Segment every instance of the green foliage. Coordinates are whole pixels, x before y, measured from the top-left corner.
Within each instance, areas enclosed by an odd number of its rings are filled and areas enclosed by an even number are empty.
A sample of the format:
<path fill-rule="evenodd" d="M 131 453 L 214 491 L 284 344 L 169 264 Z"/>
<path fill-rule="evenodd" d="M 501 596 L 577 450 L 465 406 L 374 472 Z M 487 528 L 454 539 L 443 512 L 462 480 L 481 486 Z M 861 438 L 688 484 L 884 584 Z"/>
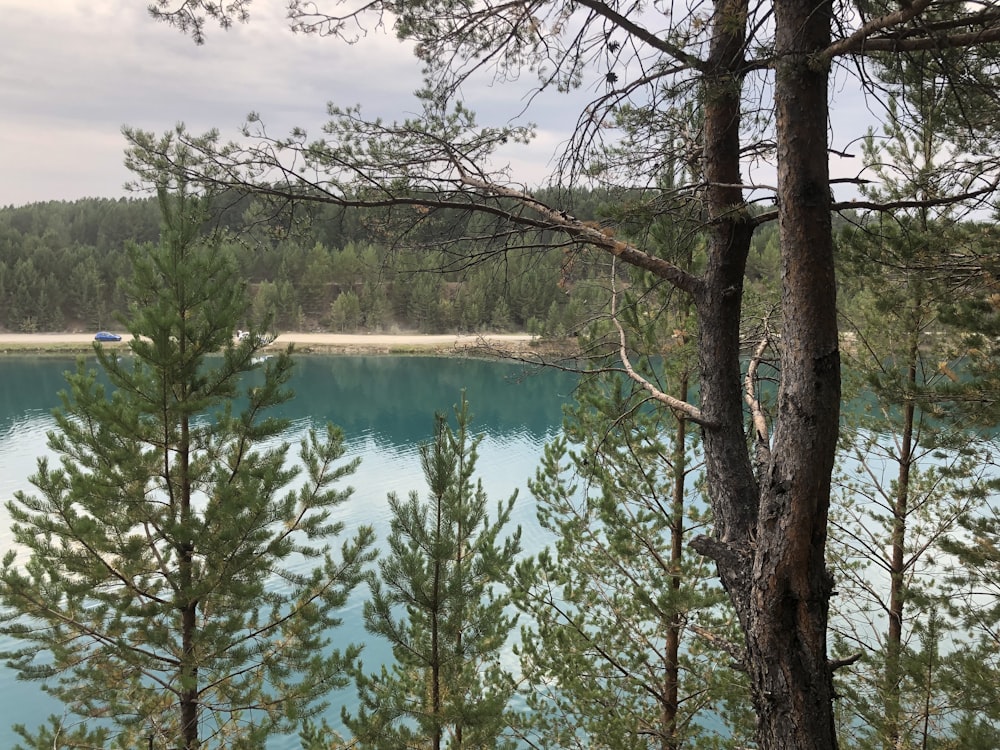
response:
<path fill-rule="evenodd" d="M 330 328 L 335 331 L 342 332 L 352 332 L 356 331 L 361 322 L 362 310 L 359 298 L 352 290 L 338 296 L 331 306 L 330 311 Z"/>
<path fill-rule="evenodd" d="M 922 56 L 916 54 L 910 67 L 897 67 L 890 76 L 895 86 L 908 86 L 909 106 L 919 106 L 919 112 L 898 110 L 894 101 L 881 140 L 871 135 L 865 145 L 865 160 L 885 179 L 883 188 L 867 190 L 869 197 L 896 200 L 917 199 L 915 207 L 892 216 L 863 217 L 840 237 L 840 261 L 844 277 L 844 318 L 848 325 L 845 352 L 845 418 L 842 430 L 842 458 L 830 548 L 841 594 L 833 603 L 834 650 L 842 656 L 856 652 L 866 657 L 839 676 L 841 733 L 860 748 L 963 746 L 959 733 L 977 731 L 962 711 L 961 684 L 979 684 L 960 654 L 978 643 L 974 628 L 962 628 L 954 606 L 961 593 L 948 573 L 947 545 L 954 529 L 979 516 L 986 496 L 997 489 L 991 435 L 982 426 L 996 424 L 995 382 L 977 331 L 983 322 L 954 300 L 984 301 L 983 275 L 968 272 L 991 253 L 972 225 L 959 223 L 949 207 L 932 209 L 922 203 L 944 187 L 927 180 L 944 148 L 940 122 L 949 116 L 951 91 L 921 82 Z"/>
<path fill-rule="evenodd" d="M 1000 746 L 1000 510 L 993 504 L 976 514 L 961 518 L 961 529 L 954 529 L 941 546 L 945 552 L 955 556 L 956 562 L 949 577 L 953 592 L 948 609 L 949 613 L 968 634 L 968 642 L 959 650 L 947 656 L 948 694 L 957 698 L 957 714 L 952 730 L 962 748 L 987 748 Z"/>
<path fill-rule="evenodd" d="M 454 263 L 445 252 L 394 253 L 374 242 L 382 233 L 371 211 L 350 217 L 330 206 L 302 208 L 291 221 L 277 207 L 224 195 L 216 200 L 214 228 L 230 230 L 231 236 L 220 240 L 226 252 L 232 255 L 242 280 L 248 282 L 255 317 L 269 317 L 279 328 L 320 328 L 342 296 L 356 294 L 361 300 L 361 321 L 345 325 L 351 331 L 358 325 L 374 331 L 394 324 L 427 331 L 453 330 L 524 329 L 530 317 L 542 318 L 586 297 L 575 290 L 567 298 L 568 285 L 587 280 L 580 268 L 568 275 L 555 256 L 536 253 L 515 253 L 508 262 Z M 65 327 L 106 328 L 126 309 L 119 282 L 129 270 L 126 244 L 157 242 L 156 200 L 105 201 L 90 200 L 0 208 L 0 327 L 18 331 L 60 330 Z M 448 231 L 474 218 L 453 216 L 422 226 L 422 235 Z M 577 197 L 585 211 L 597 211 L 594 197 L 584 190 Z"/>
<path fill-rule="evenodd" d="M 182 190 L 172 196 L 160 188 L 164 228 L 159 246 L 132 245 L 126 326 L 135 337 L 125 358 L 94 345 L 101 372 L 87 369 L 82 359 L 72 374 L 48 444 L 59 460 L 57 467 L 42 459 L 32 480 L 38 494 L 19 493 L 8 505 L 16 547 L 5 554 L 0 572 L 1 631 L 20 645 L 2 655 L 21 678 L 43 681 L 44 689 L 65 704 L 67 714 L 34 732 L 21 728 L 28 747 L 69 748 L 85 737 L 90 746 L 138 749 L 152 736 L 157 748 L 259 748 L 272 733 L 290 731 L 320 708 L 327 690 L 346 683 L 345 670 L 357 656 L 358 648 L 331 649 L 331 629 L 339 623 L 338 613 L 371 557 L 372 529 L 363 528 L 334 555 L 328 542 L 343 530 L 333 514 L 351 492 L 336 486 L 356 468 L 354 462 L 343 462 L 343 436 L 334 426 L 309 434 L 300 447 L 302 470 L 286 466 L 290 445 L 276 441 L 288 425 L 267 412 L 289 399 L 290 351 L 255 365 L 261 336 L 234 343 L 232 334 L 247 312 L 247 297 L 228 254 L 202 237 L 203 203 Z"/>
<path fill-rule="evenodd" d="M 739 747 L 747 741 L 746 689 L 715 644 L 693 635 L 695 630 L 725 639 L 736 637 L 732 615 L 709 562 L 685 549 L 684 536 L 708 524 L 704 502 L 694 489 L 697 467 L 692 439 L 671 415 L 647 407 L 620 376 L 587 378 L 577 392 L 578 405 L 567 414 L 566 435 L 549 445 L 531 488 L 537 499 L 541 524 L 557 536 L 553 548 L 519 564 L 516 603 L 531 616 L 519 644 L 528 709 L 524 731 L 545 747 L 642 748 Z"/>
<path fill-rule="evenodd" d="M 497 505 L 495 518 L 489 518 L 486 495 L 480 482 L 474 480 L 479 439 L 470 436 L 468 407 L 463 394 L 453 430 L 443 415 L 436 415 L 433 441 L 421 448 L 421 459 L 430 497 L 423 503 L 415 491 L 405 500 L 390 494 L 389 503 L 392 515 L 388 555 L 379 562 L 378 575 L 370 577 L 371 597 L 364 605 L 365 629 L 392 644 L 394 663 L 373 674 L 355 670 L 361 705 L 355 716 L 344 711 L 344 721 L 353 733 L 355 746 L 367 748 L 506 748 L 507 705 L 515 686 L 500 662 L 516 618 L 508 612 L 507 582 L 520 546 L 520 531 L 501 539 L 501 533 L 508 522 L 516 495 Z"/>
<path fill-rule="evenodd" d="M 412 321 L 422 333 L 436 333 L 443 329 L 443 296 L 444 286 L 440 276 L 435 274 L 417 273 L 412 276 L 407 285 L 406 310 L 406 318 Z"/>
<path fill-rule="evenodd" d="M 684 419 L 647 401 L 648 391 L 614 366 L 609 373 L 597 362 L 594 373 L 583 378 L 564 422 L 564 436 L 547 446 L 541 467 L 531 485 L 541 524 L 556 536 L 553 547 L 519 564 L 516 603 L 530 616 L 519 643 L 527 707 L 522 731 L 540 746 L 645 749 L 739 747 L 745 745 L 751 732 L 744 679 L 729 667 L 733 659 L 718 646 L 739 639 L 733 615 L 715 578 L 714 565 L 687 549 L 688 538 L 710 523 L 699 483 L 698 441 Z M 636 375 L 652 388 L 685 402 L 693 396 L 695 317 L 691 309 L 648 275 L 634 269 L 621 271 L 615 319 L 594 325 L 592 335 L 624 336 Z M 698 237 L 686 226 L 683 208 L 669 223 L 643 215 L 641 206 L 621 209 L 620 218 L 656 244 L 660 254 L 692 269 L 700 258 Z"/>

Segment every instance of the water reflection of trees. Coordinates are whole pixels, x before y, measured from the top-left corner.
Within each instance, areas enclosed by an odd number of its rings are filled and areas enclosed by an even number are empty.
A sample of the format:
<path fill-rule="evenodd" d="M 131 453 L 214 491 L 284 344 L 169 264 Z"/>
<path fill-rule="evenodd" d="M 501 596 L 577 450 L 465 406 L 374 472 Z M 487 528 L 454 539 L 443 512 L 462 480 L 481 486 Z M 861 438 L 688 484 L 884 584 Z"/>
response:
<path fill-rule="evenodd" d="M 540 441 L 561 425 L 563 403 L 569 398 L 576 383 L 575 375 L 548 370 L 526 372 L 522 365 L 492 361 L 443 357 L 395 356 L 299 356 L 291 385 L 297 397 L 281 408 L 281 416 L 297 421 L 331 421 L 342 427 L 349 436 L 370 433 L 385 435 L 398 445 L 425 441 L 428 421 L 435 411 L 449 412 L 464 389 L 473 408 L 473 427 L 501 438 L 511 434 L 527 434 Z M 0 389 L 0 431 L 32 412 L 47 414 L 59 403 L 58 393 L 66 389 L 65 372 L 74 368 L 74 357 L 21 357 L 4 360 L 0 374 L 4 387 Z"/>
<path fill-rule="evenodd" d="M 572 375 L 550 371 L 525 374 L 520 366 L 491 361 L 437 357 L 348 356 L 319 357 L 299 357 L 292 387 L 300 394 L 309 394 L 307 398 L 298 398 L 289 403 L 283 416 L 294 419 L 304 417 L 332 421 L 342 427 L 348 436 L 367 432 L 391 435 L 395 443 L 421 442 L 427 439 L 427 418 L 436 411 L 449 412 L 464 388 L 473 411 L 472 428 L 496 435 L 526 432 L 536 439 L 543 439 L 562 423 L 562 406 L 576 383 Z"/>

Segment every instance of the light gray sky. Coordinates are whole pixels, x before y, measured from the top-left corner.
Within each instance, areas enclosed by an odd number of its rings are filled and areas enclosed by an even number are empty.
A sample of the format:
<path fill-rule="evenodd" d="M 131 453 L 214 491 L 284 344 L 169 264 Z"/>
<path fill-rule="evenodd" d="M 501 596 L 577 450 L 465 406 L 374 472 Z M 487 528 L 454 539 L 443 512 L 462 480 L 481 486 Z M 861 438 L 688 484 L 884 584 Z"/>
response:
<path fill-rule="evenodd" d="M 235 138 L 248 112 L 259 112 L 272 135 L 285 135 L 292 126 L 301 126 L 318 136 L 330 100 L 342 106 L 362 104 L 364 114 L 397 120 L 420 110 L 413 93 L 421 84 L 419 61 L 390 33 L 375 31 L 352 46 L 332 39 L 292 34 L 286 23 L 284 0 L 258 0 L 252 4 L 252 22 L 225 31 L 210 25 L 206 44 L 200 47 L 172 27 L 148 17 L 146 0 L 0 0 L 0 205 L 20 205 L 35 201 L 120 196 L 130 175 L 123 165 L 125 143 L 120 131 L 124 124 L 160 133 L 183 121 L 193 133 L 218 128 L 224 138 Z M 516 154 L 513 162 L 518 182 L 539 183 L 562 136 L 543 129 L 530 153 Z M 522 93 L 498 88 L 481 92 L 481 109 L 507 104 L 507 113 L 517 114 Z"/>
<path fill-rule="evenodd" d="M 296 124 L 318 135 L 329 100 L 344 106 L 362 103 L 364 114 L 397 120 L 419 109 L 411 93 L 420 86 L 419 62 L 393 35 L 377 31 L 352 46 L 330 39 L 291 34 L 284 20 L 284 0 L 258 0 L 252 4 L 252 22 L 225 31 L 209 26 L 207 43 L 200 47 L 174 29 L 147 16 L 146 0 L 0 0 L 0 205 L 20 205 L 36 201 L 121 196 L 131 174 L 123 167 L 124 143 L 120 127 L 127 125 L 160 133 L 183 121 L 195 133 L 218 127 L 224 138 L 235 137 L 248 111 L 258 111 L 273 135 L 283 135 Z M 514 153 L 512 179 L 532 185 L 541 182 L 559 145 L 580 109 L 549 95 L 535 101 L 545 109 L 531 111 L 532 119 L 547 124 L 529 151 Z M 517 115 L 523 90 L 501 87 L 477 92 L 470 104 L 487 124 L 487 109 Z"/>
<path fill-rule="evenodd" d="M 396 108 L 419 85 L 419 70 L 407 50 L 394 39 L 378 34 L 353 47 L 291 33 L 282 19 L 281 2 L 256 2 L 254 22 L 224 32 L 213 27 L 207 44 L 198 48 L 189 38 L 149 17 L 143 0 L 0 0 L 3 16 L 0 39 L 0 206 L 41 200 L 120 196 L 130 175 L 123 165 L 124 140 L 119 131 L 124 124 L 162 133 L 182 121 L 197 133 L 217 126 L 224 136 L 234 136 L 248 111 L 258 111 L 278 135 L 296 124 L 318 131 L 329 99 L 350 105 L 363 100 L 374 107 Z"/>

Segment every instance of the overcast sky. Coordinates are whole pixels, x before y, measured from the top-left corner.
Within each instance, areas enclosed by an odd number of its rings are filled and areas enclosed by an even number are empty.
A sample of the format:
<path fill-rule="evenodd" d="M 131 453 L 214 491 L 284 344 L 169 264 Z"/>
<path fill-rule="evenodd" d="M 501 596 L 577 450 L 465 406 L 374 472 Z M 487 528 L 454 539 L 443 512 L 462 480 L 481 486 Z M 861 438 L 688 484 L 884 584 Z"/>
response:
<path fill-rule="evenodd" d="M 283 134 L 294 124 L 317 131 L 329 100 L 346 105 L 364 102 L 366 110 L 392 117 L 416 109 L 412 94 L 420 82 L 418 65 L 407 49 L 393 38 L 379 32 L 352 47 L 332 41 L 292 34 L 283 20 L 283 2 L 260 0 L 254 3 L 254 21 L 226 32 L 210 27 L 207 44 L 200 47 L 174 29 L 147 16 L 145 0 L 0 0 L 0 174 L 0 206 L 41 200 L 120 196 L 129 174 L 122 165 L 125 142 L 120 131 L 124 124 L 161 133 L 181 121 L 198 133 L 217 126 L 224 136 L 235 136 L 248 111 L 258 111 L 274 133 Z"/>
<path fill-rule="evenodd" d="M 145 0 L 0 0 L 0 205 L 20 205 L 36 201 L 121 196 L 130 174 L 123 166 L 124 140 L 120 131 L 124 124 L 160 133 L 183 121 L 194 133 L 217 127 L 224 137 L 235 137 L 248 112 L 259 112 L 272 134 L 282 135 L 297 124 L 318 135 L 329 100 L 344 106 L 362 103 L 366 115 L 397 119 L 419 108 L 411 93 L 420 86 L 419 64 L 407 48 L 390 35 L 378 31 L 352 46 L 334 40 L 291 34 L 284 19 L 285 0 L 255 0 L 250 23 L 225 32 L 210 26 L 207 43 L 200 47 L 173 28 L 149 18 Z M 531 111 L 531 119 L 544 125 L 532 152 L 518 155 L 514 163 L 514 179 L 531 185 L 541 182 L 553 154 L 579 110 L 554 97 L 542 97 L 535 101 L 547 109 Z M 474 93 L 471 104 L 483 123 L 495 124 L 485 110 L 500 106 L 509 114 L 517 113 L 519 92 L 499 87 Z"/>
<path fill-rule="evenodd" d="M 419 61 L 390 33 L 375 31 L 352 46 L 332 39 L 292 34 L 286 23 L 284 0 L 255 0 L 250 23 L 225 31 L 210 25 L 205 46 L 198 46 L 177 30 L 148 16 L 146 0 L 0 0 L 0 205 L 20 205 L 35 201 L 120 196 L 131 174 L 122 166 L 125 144 L 121 131 L 123 124 L 160 133 L 183 121 L 193 133 L 218 127 L 224 138 L 235 137 L 248 112 L 259 112 L 272 135 L 285 135 L 292 126 L 301 126 L 318 136 L 328 101 L 343 106 L 362 104 L 366 115 L 398 120 L 420 109 L 413 93 L 421 85 Z M 515 180 L 528 183 L 541 182 L 554 151 L 565 135 L 542 128 L 533 151 L 514 158 Z M 500 106 L 511 116 L 521 109 L 523 92 L 499 87 L 476 92 L 471 104 L 478 113 Z M 540 102 L 552 113 L 561 110 L 558 102 Z"/>

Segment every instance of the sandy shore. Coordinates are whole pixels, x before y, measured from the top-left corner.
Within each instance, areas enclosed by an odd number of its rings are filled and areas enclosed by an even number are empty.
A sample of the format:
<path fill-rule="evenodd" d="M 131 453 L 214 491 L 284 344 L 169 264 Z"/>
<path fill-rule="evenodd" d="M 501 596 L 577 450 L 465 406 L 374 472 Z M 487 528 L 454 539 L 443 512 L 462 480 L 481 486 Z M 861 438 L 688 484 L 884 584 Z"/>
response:
<path fill-rule="evenodd" d="M 300 353 L 414 353 L 422 352 L 458 353 L 489 349 L 510 350 L 522 350 L 528 347 L 534 338 L 528 334 L 442 335 L 401 334 L 342 334 L 286 332 L 280 334 L 269 347 L 283 347 L 292 343 Z M 94 339 L 93 333 L 49 333 L 27 334 L 0 333 L 0 353 L 88 351 Z M 124 334 L 122 346 L 131 338 Z"/>

